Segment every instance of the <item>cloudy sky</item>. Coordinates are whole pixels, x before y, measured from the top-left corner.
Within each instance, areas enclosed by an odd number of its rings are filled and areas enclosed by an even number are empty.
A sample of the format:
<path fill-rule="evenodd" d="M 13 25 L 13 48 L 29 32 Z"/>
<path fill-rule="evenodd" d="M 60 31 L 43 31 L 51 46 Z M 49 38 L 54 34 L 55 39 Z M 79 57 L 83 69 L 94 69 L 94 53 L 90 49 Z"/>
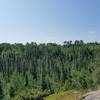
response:
<path fill-rule="evenodd" d="M 9 42 L 11 43 L 20 42 L 24 43 L 29 42 L 52 42 L 61 43 L 65 40 L 73 40 L 73 41 L 77 39 L 79 40 L 90 41 L 100 41 L 100 0 L 0 0 L 0 42 Z"/>

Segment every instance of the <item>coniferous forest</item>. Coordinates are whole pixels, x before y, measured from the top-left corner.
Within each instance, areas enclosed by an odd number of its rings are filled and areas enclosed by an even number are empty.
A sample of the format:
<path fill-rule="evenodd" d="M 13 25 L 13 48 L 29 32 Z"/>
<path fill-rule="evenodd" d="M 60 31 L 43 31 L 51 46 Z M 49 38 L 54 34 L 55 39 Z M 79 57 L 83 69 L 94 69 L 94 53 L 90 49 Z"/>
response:
<path fill-rule="evenodd" d="M 30 43 L 23 44 L 19 43 L 14 44 L 4 43 L 0 44 L 0 100 L 42 100 L 42 98 L 51 94 L 56 93 L 60 91 L 75 90 L 82 90 L 91 88 L 95 88 L 100 85 L 100 43 L 96 42 L 90 43 L 85 43 L 81 40 L 76 40 L 75 42 L 69 41 L 64 41 L 63 45 L 52 43 L 38 44 L 34 42 Z"/>

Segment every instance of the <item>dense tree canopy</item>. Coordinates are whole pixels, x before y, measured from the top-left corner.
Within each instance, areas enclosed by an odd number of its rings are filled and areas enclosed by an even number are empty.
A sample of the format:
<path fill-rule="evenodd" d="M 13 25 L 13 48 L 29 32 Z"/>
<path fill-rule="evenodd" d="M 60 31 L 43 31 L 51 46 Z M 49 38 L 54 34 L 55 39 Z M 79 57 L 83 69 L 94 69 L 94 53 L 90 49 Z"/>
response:
<path fill-rule="evenodd" d="M 20 44 L 12 44 L 4 43 L 0 44 L 0 98 L 7 98 L 4 100 L 9 100 L 12 98 L 16 100 L 26 100 L 28 99 L 24 99 L 29 97 L 31 98 L 40 91 L 39 95 L 46 95 L 57 92 L 61 90 L 76 89 L 85 89 L 93 87 L 95 87 L 100 84 L 100 44 L 96 42 L 94 43 L 84 43 L 81 39 L 80 41 L 76 40 L 74 43 L 71 41 L 64 41 L 64 45 L 60 45 L 53 43 L 41 44 L 33 43 L 35 42 L 24 44 L 26 45 Z M 22 99 L 17 99 L 20 97 Z"/>

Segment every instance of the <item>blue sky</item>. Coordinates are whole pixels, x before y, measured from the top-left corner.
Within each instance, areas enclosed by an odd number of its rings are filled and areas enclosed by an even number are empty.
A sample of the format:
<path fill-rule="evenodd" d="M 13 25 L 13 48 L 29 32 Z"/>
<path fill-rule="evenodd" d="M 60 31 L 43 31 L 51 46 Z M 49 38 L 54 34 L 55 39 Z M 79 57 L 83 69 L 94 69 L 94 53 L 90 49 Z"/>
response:
<path fill-rule="evenodd" d="M 20 42 L 24 43 L 29 42 L 52 42 L 61 43 L 65 40 L 73 40 L 73 41 L 77 39 L 79 40 L 90 41 L 100 41 L 100 0 L 0 0 L 0 42 L 9 42 L 11 43 Z"/>

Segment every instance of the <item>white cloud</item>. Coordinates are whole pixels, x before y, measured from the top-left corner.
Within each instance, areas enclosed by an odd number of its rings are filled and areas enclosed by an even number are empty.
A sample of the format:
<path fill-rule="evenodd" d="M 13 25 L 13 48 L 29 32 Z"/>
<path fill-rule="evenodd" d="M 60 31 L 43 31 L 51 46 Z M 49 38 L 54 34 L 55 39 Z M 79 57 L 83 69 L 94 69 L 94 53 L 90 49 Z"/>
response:
<path fill-rule="evenodd" d="M 91 34 L 95 34 L 97 32 L 93 31 L 90 31 L 87 33 Z"/>

